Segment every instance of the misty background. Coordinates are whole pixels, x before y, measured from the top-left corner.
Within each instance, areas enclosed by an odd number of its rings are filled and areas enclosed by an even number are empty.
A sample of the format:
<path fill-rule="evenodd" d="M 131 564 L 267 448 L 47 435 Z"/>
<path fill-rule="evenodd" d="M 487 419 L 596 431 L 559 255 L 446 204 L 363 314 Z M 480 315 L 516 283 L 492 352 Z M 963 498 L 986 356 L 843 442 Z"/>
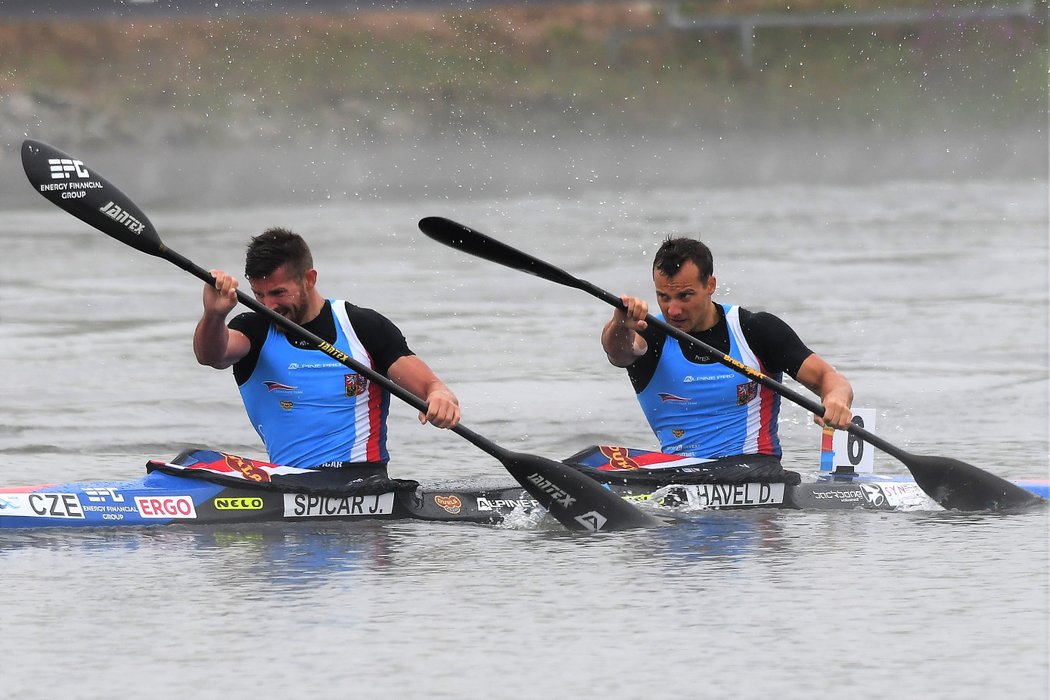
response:
<path fill-rule="evenodd" d="M 722 2 L 462 3 L 210 2 L 92 2 L 7 0 L 0 8 L 0 206 L 39 207 L 20 167 L 19 147 L 24 138 L 40 139 L 87 161 L 144 207 L 219 207 L 261 203 L 340 202 L 379 198 L 493 198 L 547 193 L 572 197 L 586 190 L 661 186 L 726 186 L 789 182 L 839 183 L 986 178 L 1047 179 L 1046 3 L 854 2 Z"/>

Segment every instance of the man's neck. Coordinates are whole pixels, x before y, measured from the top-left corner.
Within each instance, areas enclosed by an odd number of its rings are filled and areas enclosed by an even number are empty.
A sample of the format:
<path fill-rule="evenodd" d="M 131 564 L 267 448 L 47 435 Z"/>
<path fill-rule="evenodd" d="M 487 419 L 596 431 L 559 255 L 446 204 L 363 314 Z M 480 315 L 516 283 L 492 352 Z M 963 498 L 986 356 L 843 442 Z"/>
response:
<path fill-rule="evenodd" d="M 306 325 L 317 319 L 325 307 L 327 300 L 315 291 L 311 293 L 310 303 L 308 305 L 306 314 L 304 314 L 305 319 L 301 325 Z"/>
<path fill-rule="evenodd" d="M 714 328 L 718 325 L 722 318 L 719 305 L 712 301 L 710 306 L 709 311 L 693 331 L 691 333 L 700 333 L 705 332 Z"/>

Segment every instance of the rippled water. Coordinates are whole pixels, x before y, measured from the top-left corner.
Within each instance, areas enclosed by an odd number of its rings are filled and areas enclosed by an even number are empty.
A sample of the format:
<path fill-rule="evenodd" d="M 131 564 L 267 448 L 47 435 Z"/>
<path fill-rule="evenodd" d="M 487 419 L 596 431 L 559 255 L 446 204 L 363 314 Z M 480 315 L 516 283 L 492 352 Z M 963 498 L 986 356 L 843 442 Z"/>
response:
<path fill-rule="evenodd" d="M 408 522 L 1 534 L 0 697 L 109 697 L 130 684 L 159 698 L 284 697 L 804 697 L 1046 698 L 1050 689 L 1048 513 L 1019 515 L 849 512 L 698 513 L 672 529 L 584 537 L 568 535 L 552 524 L 497 528 Z M 700 233 L 714 250 L 721 299 L 778 313 L 854 382 L 857 405 L 878 408 L 877 433 L 915 453 L 956 456 L 1007 477 L 1048 477 L 1048 283 L 1046 182 L 902 183 L 848 187 L 808 186 L 608 192 L 486 201 L 338 202 L 299 208 L 148 212 L 167 244 L 202 266 L 240 270 L 247 237 L 272 224 L 302 231 L 314 248 L 321 292 L 383 310 L 461 397 L 466 425 L 504 446 L 561 458 L 597 441 L 654 446 L 623 374 L 606 363 L 596 337 L 610 309 L 588 295 L 465 256 L 426 239 L 414 225 L 421 216 L 444 215 L 495 236 L 611 291 L 652 295 L 647 271 L 656 246 L 667 233 Z M 110 240 L 41 200 L 34 206 L 4 213 L 0 236 L 7 260 L 0 271 L 0 361 L 5 373 L 0 469 L 3 485 L 138 476 L 150 457 L 170 457 L 190 443 L 262 457 L 229 375 L 196 366 L 189 343 L 199 306 L 200 285 L 185 272 Z M 394 404 L 391 431 L 392 475 L 423 480 L 500 477 L 503 468 L 457 436 L 417 425 L 413 409 Z M 820 433 L 801 409 L 784 406 L 782 434 L 791 466 L 807 471 L 816 465 Z M 877 456 L 878 471 L 903 471 L 888 455 Z"/>

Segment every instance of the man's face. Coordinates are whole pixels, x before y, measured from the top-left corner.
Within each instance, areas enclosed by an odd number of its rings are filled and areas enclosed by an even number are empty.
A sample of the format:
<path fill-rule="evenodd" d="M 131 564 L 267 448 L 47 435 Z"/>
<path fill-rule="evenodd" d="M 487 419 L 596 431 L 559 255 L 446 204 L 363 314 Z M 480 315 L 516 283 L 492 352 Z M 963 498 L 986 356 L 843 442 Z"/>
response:
<path fill-rule="evenodd" d="M 701 281 L 699 270 L 693 262 L 687 260 L 673 277 L 668 277 L 658 270 L 654 270 L 653 276 L 658 304 L 667 322 L 682 331 L 689 332 L 708 329 L 718 317 L 711 304 L 716 285 L 715 276 L 711 276 L 705 281 Z"/>
<path fill-rule="evenodd" d="M 302 324 L 311 320 L 308 316 L 310 295 L 316 276 L 316 270 L 309 270 L 302 279 L 289 275 L 287 265 L 282 265 L 267 277 L 249 279 L 250 286 L 256 299 L 275 312 L 296 323 Z"/>

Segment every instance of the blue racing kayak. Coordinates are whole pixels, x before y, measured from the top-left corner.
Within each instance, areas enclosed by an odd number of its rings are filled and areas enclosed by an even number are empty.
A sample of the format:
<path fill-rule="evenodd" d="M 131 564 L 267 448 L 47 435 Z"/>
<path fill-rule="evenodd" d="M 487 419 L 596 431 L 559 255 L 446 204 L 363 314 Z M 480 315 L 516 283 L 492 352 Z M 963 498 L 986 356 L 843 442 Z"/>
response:
<path fill-rule="evenodd" d="M 406 519 L 498 524 L 517 514 L 529 515 L 541 510 L 540 504 L 515 481 L 444 485 L 422 485 L 415 481 L 374 477 L 335 485 L 318 479 L 318 471 L 279 466 L 214 450 L 196 448 L 185 451 L 170 462 L 148 461 L 145 476 L 129 481 L 94 481 L 0 488 L 0 528 L 148 526 L 179 524 L 209 524 L 319 520 Z M 804 479 L 784 479 L 746 480 L 728 483 L 710 479 L 690 459 L 637 449 L 594 445 L 564 460 L 627 499 L 658 507 L 696 510 L 763 508 L 810 509 L 941 510 L 907 475 L 848 475 L 823 473 Z M 1037 496 L 1050 499 L 1050 480 L 1022 480 L 1014 482 Z"/>

